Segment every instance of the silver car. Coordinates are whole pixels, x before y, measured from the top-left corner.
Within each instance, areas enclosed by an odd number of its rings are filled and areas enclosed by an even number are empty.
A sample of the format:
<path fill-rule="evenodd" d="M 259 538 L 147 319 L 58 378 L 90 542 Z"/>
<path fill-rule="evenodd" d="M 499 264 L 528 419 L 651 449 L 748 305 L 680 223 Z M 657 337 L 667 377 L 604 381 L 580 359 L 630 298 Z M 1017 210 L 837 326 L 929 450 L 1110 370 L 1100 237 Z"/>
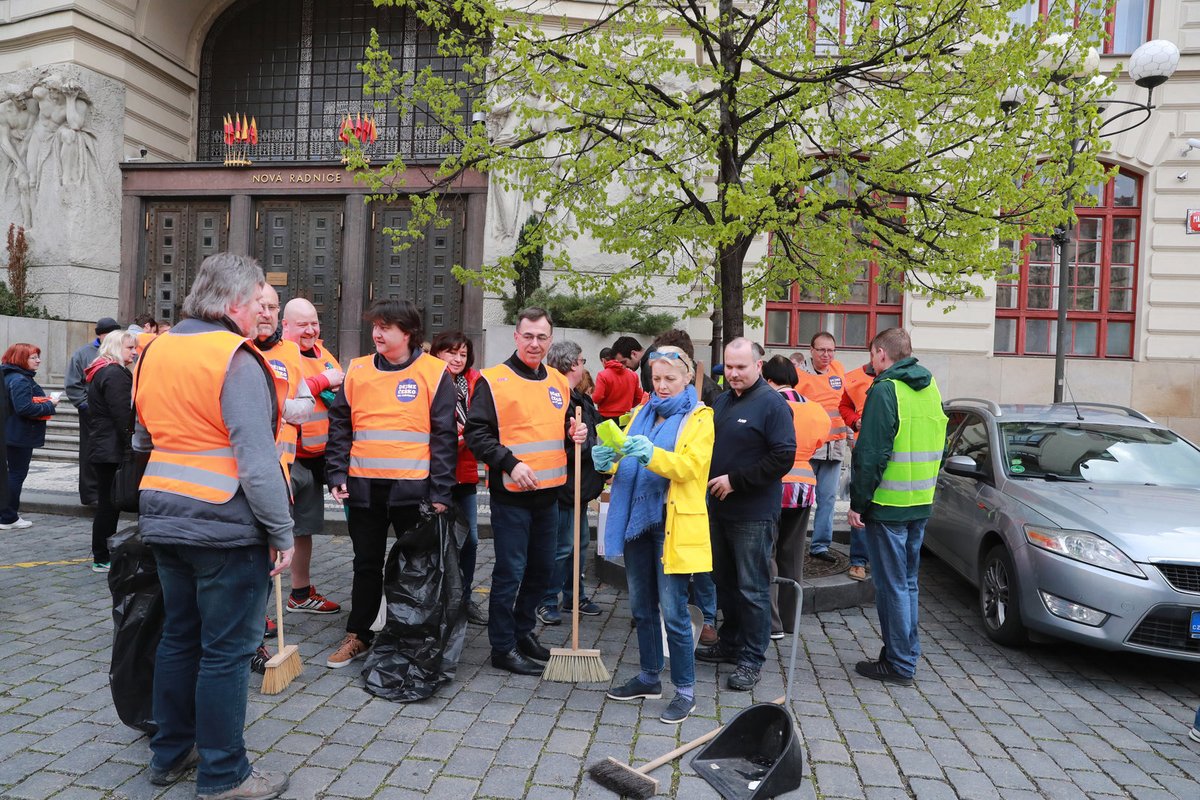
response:
<path fill-rule="evenodd" d="M 1039 634 L 1095 646 L 1200 661 L 1200 448 L 1132 409 L 1096 403 L 1001 406 L 986 400 L 958 399 L 944 403 L 949 418 L 945 456 L 924 545 L 978 587 L 982 620 L 987 636 L 1001 644 L 1018 645 Z"/>

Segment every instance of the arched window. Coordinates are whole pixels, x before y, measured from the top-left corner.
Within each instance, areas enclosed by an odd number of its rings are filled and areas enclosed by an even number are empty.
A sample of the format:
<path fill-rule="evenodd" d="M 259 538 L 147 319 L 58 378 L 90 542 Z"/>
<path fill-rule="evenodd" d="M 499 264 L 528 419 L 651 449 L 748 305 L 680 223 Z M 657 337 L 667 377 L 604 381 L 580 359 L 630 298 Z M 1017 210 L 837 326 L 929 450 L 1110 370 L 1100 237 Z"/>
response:
<path fill-rule="evenodd" d="M 209 32 L 202 51 L 198 123 L 198 161 L 218 161 L 224 158 L 223 120 L 225 115 L 242 114 L 256 118 L 260 143 L 250 151 L 253 161 L 340 159 L 339 122 L 345 115 L 370 114 L 375 118 L 379 137 L 373 151 L 389 158 L 398 152 L 408 162 L 436 162 L 453 151 L 439 141 L 443 130 L 418 109 L 401 114 L 396 109 L 375 110 L 373 100 L 362 95 L 364 77 L 357 67 L 363 61 L 372 28 L 379 30 L 380 44 L 390 51 L 395 65 L 401 72 L 427 67 L 451 80 L 463 79 L 460 63 L 437 53 L 437 36 L 401 9 L 375 7 L 370 0 L 241 0 L 222 13 Z"/>
<path fill-rule="evenodd" d="M 1073 227 L 1068 248 L 1069 264 L 1067 355 L 1081 357 L 1132 358 L 1136 307 L 1137 257 L 1140 238 L 1141 178 L 1123 171 L 1103 185 L 1090 188 L 1090 205 L 1077 205 L 1078 224 Z M 1021 261 L 1018 280 L 997 286 L 994 350 L 997 355 L 1050 355 L 1056 352 L 1059 254 L 1049 235 L 1028 234 L 1022 244 L 1033 244 Z"/>

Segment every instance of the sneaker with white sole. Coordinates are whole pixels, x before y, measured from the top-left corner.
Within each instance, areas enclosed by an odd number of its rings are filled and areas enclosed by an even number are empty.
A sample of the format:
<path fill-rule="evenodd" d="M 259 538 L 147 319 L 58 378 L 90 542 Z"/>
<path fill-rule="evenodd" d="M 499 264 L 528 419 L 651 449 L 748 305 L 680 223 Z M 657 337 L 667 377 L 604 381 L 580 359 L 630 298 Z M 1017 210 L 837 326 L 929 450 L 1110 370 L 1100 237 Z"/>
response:
<path fill-rule="evenodd" d="M 1200 743 L 1200 729 L 1193 728 L 1189 730 L 1189 738 L 1195 742 Z"/>
<path fill-rule="evenodd" d="M 0 530 L 9 530 L 26 529 L 32 527 L 34 523 L 19 517 L 17 520 L 11 523 L 0 523 Z"/>
<path fill-rule="evenodd" d="M 686 720 L 695 707 L 695 699 L 687 697 L 677 692 L 674 698 L 660 716 L 660 721 L 667 724 L 679 724 Z"/>
<path fill-rule="evenodd" d="M 278 797 L 288 788 L 289 776 L 282 773 L 262 771 L 252 767 L 250 775 L 239 785 L 229 790 L 212 793 L 202 793 L 198 791 L 196 795 L 196 800 L 271 800 Z"/>
<path fill-rule="evenodd" d="M 319 594 L 310 584 L 308 597 L 302 601 L 297 601 L 294 596 L 289 595 L 286 605 L 287 611 L 316 614 L 333 614 L 340 611 L 342 607 Z"/>
<path fill-rule="evenodd" d="M 612 688 L 607 691 L 607 697 L 614 700 L 625 701 L 648 699 L 662 699 L 662 690 L 661 681 L 650 684 L 644 683 L 638 676 L 634 676 L 621 686 Z"/>
<path fill-rule="evenodd" d="M 328 668 L 337 669 L 347 666 L 353 661 L 365 655 L 369 647 L 355 633 L 349 633 L 343 640 L 327 660 L 326 664 Z"/>

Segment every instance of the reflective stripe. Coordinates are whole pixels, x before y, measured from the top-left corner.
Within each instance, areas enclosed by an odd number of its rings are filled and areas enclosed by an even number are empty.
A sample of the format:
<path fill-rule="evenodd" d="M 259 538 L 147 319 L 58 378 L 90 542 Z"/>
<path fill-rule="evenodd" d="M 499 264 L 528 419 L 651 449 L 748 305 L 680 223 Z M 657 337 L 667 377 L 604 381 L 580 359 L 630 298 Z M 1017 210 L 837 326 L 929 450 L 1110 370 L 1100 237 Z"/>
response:
<path fill-rule="evenodd" d="M 302 446 L 307 447 L 313 445 L 325 445 L 328 441 L 328 436 L 324 434 L 322 435 L 306 436 L 302 434 L 301 439 Z"/>
<path fill-rule="evenodd" d="M 277 455 L 282 456 L 286 454 L 296 455 L 296 443 L 289 441 L 279 441 L 277 444 Z"/>
<path fill-rule="evenodd" d="M 416 471 L 428 472 L 430 467 L 430 461 L 419 459 L 373 458 L 366 458 L 351 455 L 350 460 L 350 469 L 371 470 Z"/>
<path fill-rule="evenodd" d="M 540 482 L 561 478 L 565 478 L 567 474 L 567 468 L 565 467 L 557 467 L 534 471 L 535 478 Z M 511 488 L 515 489 L 519 488 L 509 473 L 504 473 L 504 484 L 506 488 Z"/>
<path fill-rule="evenodd" d="M 509 449 L 513 455 L 525 455 L 531 453 L 561 449 L 565 446 L 562 439 L 558 440 L 538 441 L 512 445 Z"/>
<path fill-rule="evenodd" d="M 198 467 L 151 460 L 147 465 L 144 473 L 144 477 L 168 479 L 189 483 L 208 488 L 231 495 L 237 491 L 239 484 L 237 478 L 228 476 Z M 156 490 L 164 490 L 157 487 L 150 487 Z"/>
<path fill-rule="evenodd" d="M 356 441 L 384 441 L 410 443 L 425 444 L 429 443 L 430 437 L 428 433 L 398 430 L 355 430 L 352 437 Z"/>
<path fill-rule="evenodd" d="M 923 451 L 915 452 L 905 452 L 893 453 L 889 460 L 898 463 L 920 463 L 940 461 L 942 455 L 942 451 Z"/>
<path fill-rule="evenodd" d="M 155 452 L 166 454 L 186 456 L 219 457 L 226 457 L 231 458 L 235 456 L 232 448 L 222 448 L 200 451 L 189 451 L 166 449 L 157 446 L 153 448 Z"/>
<path fill-rule="evenodd" d="M 913 481 L 901 481 L 885 479 L 880 482 L 879 489 L 887 491 L 906 492 L 912 492 L 933 489 L 936 485 L 936 475 L 935 477 L 923 480 Z"/>
<path fill-rule="evenodd" d="M 796 478 L 815 478 L 815 475 L 812 469 L 798 468 L 793 467 L 785 477 Z"/>
<path fill-rule="evenodd" d="M 832 427 L 830 431 L 830 435 L 848 434 L 852 433 L 851 429 L 846 426 L 842 426 L 838 427 Z"/>
<path fill-rule="evenodd" d="M 314 411 L 310 413 L 310 415 L 306 423 L 308 423 L 324 421 L 328 419 L 328 411 L 318 410 L 314 408 Z"/>

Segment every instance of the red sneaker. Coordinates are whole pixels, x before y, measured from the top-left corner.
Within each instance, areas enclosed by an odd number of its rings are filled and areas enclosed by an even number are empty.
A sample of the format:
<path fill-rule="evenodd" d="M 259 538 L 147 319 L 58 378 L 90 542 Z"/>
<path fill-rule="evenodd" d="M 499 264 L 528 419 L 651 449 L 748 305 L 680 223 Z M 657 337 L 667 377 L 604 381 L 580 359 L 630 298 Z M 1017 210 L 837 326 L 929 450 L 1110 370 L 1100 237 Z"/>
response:
<path fill-rule="evenodd" d="M 289 612 L 300 612 L 316 614 L 332 614 L 340 611 L 340 606 L 321 595 L 310 584 L 308 599 L 301 601 L 297 601 L 294 596 L 289 596 L 286 607 Z"/>

